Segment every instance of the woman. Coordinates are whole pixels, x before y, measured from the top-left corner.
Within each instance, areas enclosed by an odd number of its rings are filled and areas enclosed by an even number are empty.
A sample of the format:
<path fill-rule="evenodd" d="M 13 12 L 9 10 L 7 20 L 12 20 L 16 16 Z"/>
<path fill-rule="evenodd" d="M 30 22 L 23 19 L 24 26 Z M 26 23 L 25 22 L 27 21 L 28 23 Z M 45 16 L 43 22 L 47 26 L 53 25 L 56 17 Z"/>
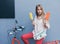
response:
<path fill-rule="evenodd" d="M 36 44 L 42 44 L 43 41 L 46 35 L 46 30 L 50 27 L 48 21 L 45 20 L 44 18 L 45 14 L 41 5 L 39 4 L 36 6 L 36 16 L 35 19 L 33 21 L 32 24 L 34 26 L 34 30 L 32 32 L 22 35 L 22 39 L 24 41 L 25 44 L 29 44 L 28 39 L 30 39 L 30 38 L 34 38 L 35 41 L 36 41 Z M 39 35 L 37 35 L 39 33 L 42 32 L 44 30 L 45 32 L 42 33 L 45 33 L 45 35 L 41 38 L 40 34 Z M 36 35 L 37 35 L 37 36 Z"/>

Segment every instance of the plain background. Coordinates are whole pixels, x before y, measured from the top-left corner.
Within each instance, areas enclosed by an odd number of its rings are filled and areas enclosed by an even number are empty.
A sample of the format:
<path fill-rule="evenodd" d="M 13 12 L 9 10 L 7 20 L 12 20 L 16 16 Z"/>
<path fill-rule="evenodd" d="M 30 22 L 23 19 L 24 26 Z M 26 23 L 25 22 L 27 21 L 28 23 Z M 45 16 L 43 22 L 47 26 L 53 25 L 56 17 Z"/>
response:
<path fill-rule="evenodd" d="M 15 0 L 15 17 L 17 18 L 13 19 L 0 19 L 0 44 L 11 44 L 11 40 L 13 37 L 14 36 L 9 37 L 8 34 L 8 32 L 7 31 L 12 29 L 15 25 L 15 21 L 13 20 L 17 19 L 19 23 L 19 25 L 21 25 L 25 26 L 25 28 L 23 32 L 21 31 L 20 33 L 20 30 L 17 34 L 17 39 L 20 40 L 20 43 L 23 44 L 25 43 L 21 40 L 20 36 L 21 38 L 21 35 L 31 32 L 33 29 L 33 27 L 29 18 L 29 12 L 33 12 L 33 16 L 35 16 L 35 8 L 37 4 L 41 4 L 43 7 L 45 12 L 51 11 L 50 12 L 51 16 L 50 14 L 50 21 L 49 19 L 51 27 L 47 32 L 48 35 L 47 36 L 45 40 L 43 41 L 51 41 L 56 40 L 60 40 L 60 33 L 59 35 L 60 31 L 60 1 L 58 0 Z M 35 41 L 32 39 L 29 40 L 30 44 L 35 44 Z"/>

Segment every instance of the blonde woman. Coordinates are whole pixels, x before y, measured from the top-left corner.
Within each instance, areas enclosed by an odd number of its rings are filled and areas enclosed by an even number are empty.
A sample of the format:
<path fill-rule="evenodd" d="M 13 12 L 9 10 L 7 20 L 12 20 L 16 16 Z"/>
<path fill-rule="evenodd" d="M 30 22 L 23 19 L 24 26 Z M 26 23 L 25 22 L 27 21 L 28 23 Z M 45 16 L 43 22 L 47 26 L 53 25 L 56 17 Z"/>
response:
<path fill-rule="evenodd" d="M 44 39 L 47 34 L 46 35 L 46 31 L 50 26 L 47 20 L 46 22 L 44 18 L 45 14 L 44 11 L 41 5 L 39 4 L 37 5 L 36 6 L 36 15 L 32 23 L 33 27 L 34 25 L 34 30 L 32 32 L 22 35 L 22 40 L 23 40 L 25 44 L 29 44 L 28 39 L 33 38 L 34 38 L 34 39 L 36 42 L 36 44 L 42 44 L 42 43 Z M 43 37 L 42 35 L 42 38 L 41 38 L 39 33 L 43 31 L 44 30 L 43 34 L 44 33 L 45 33 Z"/>

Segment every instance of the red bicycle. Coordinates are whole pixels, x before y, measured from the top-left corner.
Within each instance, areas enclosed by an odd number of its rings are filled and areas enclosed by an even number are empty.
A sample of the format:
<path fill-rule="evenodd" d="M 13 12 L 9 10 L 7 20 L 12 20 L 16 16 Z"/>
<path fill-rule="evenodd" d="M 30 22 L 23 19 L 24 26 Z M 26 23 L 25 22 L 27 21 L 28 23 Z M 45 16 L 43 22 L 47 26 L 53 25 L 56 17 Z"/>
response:
<path fill-rule="evenodd" d="M 23 31 L 24 30 L 24 26 L 19 26 L 17 25 L 18 26 L 14 25 L 16 26 L 12 29 L 14 30 L 8 30 L 11 31 L 7 34 L 11 36 L 11 35 L 15 35 L 14 36 L 12 39 L 12 44 L 14 44 L 16 42 L 19 44 L 20 44 L 20 42 L 16 37 L 16 33 L 19 31 Z M 16 19 L 15 22 L 17 24 L 18 23 Z"/>

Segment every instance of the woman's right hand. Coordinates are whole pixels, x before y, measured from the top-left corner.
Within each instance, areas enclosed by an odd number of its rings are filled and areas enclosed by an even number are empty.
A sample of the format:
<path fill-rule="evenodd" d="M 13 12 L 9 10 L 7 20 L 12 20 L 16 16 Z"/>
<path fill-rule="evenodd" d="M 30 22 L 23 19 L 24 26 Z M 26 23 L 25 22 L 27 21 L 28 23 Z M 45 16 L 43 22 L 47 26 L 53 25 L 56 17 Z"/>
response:
<path fill-rule="evenodd" d="M 32 20 L 32 25 L 35 26 L 35 22 L 33 21 Z"/>

